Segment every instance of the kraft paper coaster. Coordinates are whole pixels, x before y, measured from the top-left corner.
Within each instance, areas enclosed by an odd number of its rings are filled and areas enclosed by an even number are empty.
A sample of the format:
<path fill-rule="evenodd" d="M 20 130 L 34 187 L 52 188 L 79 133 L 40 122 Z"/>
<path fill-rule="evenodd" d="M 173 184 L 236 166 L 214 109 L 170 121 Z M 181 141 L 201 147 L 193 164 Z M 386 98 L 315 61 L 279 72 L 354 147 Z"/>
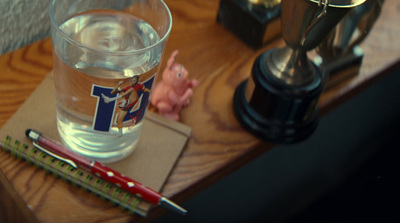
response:
<path fill-rule="evenodd" d="M 168 119 L 149 111 L 146 114 L 139 141 L 137 146 L 130 156 L 118 162 L 105 164 L 108 166 L 157 191 L 160 191 L 181 153 L 191 133 L 191 127 Z M 56 110 L 54 78 L 51 72 L 17 111 L 0 130 L 0 139 L 4 140 L 7 135 L 28 145 L 32 143 L 25 135 L 26 129 L 34 129 L 55 140 L 60 142 L 57 130 L 56 121 Z M 147 207 L 142 207 L 145 211 L 151 208 L 149 204 Z"/>

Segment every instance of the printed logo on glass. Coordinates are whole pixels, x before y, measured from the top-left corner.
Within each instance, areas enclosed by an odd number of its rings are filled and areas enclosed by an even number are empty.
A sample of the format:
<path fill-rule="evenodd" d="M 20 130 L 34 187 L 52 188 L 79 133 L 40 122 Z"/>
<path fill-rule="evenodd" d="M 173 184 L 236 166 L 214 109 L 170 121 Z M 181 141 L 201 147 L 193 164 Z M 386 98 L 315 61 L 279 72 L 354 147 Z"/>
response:
<path fill-rule="evenodd" d="M 140 79 L 138 75 L 132 77 L 127 80 L 119 82 L 117 86 L 113 87 L 106 87 L 93 84 L 92 89 L 91 96 L 97 97 L 97 101 L 96 110 L 93 122 L 93 130 L 104 132 L 109 132 L 112 126 L 117 126 L 121 136 L 122 134 L 122 129 L 125 125 L 130 127 L 140 122 L 143 118 L 147 107 L 149 103 L 149 99 L 155 76 L 155 74 L 148 79 L 140 83 Z"/>

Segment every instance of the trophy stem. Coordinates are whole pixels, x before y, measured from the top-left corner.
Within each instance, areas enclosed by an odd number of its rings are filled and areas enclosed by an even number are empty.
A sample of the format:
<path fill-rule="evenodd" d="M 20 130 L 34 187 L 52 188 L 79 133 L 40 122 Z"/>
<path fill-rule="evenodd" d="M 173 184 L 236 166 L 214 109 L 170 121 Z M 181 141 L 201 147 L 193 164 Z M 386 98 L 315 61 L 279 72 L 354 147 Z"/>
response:
<path fill-rule="evenodd" d="M 314 79 L 316 71 L 314 66 L 312 62 L 308 59 L 306 51 L 299 49 L 293 49 L 287 46 L 285 47 L 274 51 L 265 58 L 265 68 L 268 72 L 271 75 L 277 80 L 289 85 L 297 86 L 301 86 L 305 85 L 309 83 Z"/>

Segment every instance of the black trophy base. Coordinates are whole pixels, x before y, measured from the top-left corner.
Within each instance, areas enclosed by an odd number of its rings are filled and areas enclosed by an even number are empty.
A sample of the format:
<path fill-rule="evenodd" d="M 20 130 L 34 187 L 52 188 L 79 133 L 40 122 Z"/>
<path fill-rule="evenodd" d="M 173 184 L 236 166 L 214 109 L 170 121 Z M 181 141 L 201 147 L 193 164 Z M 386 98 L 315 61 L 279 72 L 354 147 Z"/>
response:
<path fill-rule="evenodd" d="M 245 0 L 221 0 L 218 11 L 217 20 L 220 24 L 252 48 L 256 49 L 262 46 L 266 43 L 278 37 L 281 33 L 281 25 L 280 18 L 281 8 L 280 4 L 271 8 L 267 8 L 261 5 L 254 5 Z"/>
<path fill-rule="evenodd" d="M 236 117 L 243 127 L 252 134 L 263 140 L 279 144 L 288 144 L 300 142 L 312 135 L 318 125 L 319 119 L 317 104 L 318 100 L 323 88 L 322 76 L 317 67 L 317 74 L 315 80 L 306 86 L 298 87 L 291 87 L 279 82 L 269 75 L 265 69 L 263 63 L 268 52 L 257 58 L 254 64 L 251 78 L 241 83 L 237 88 L 234 95 L 234 112 Z M 249 92 L 248 86 L 249 82 L 255 82 L 250 85 L 255 87 L 250 96 L 246 96 Z"/>

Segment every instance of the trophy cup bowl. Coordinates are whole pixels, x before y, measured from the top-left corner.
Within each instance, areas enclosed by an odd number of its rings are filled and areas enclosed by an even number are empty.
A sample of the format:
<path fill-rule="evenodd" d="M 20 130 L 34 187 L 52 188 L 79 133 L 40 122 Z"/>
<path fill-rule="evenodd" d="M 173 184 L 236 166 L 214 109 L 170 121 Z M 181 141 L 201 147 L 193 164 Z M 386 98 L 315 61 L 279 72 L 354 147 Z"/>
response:
<path fill-rule="evenodd" d="M 237 118 L 243 127 L 259 138 L 276 143 L 293 143 L 301 141 L 309 137 L 317 126 L 319 120 L 317 105 L 318 100 L 323 88 L 323 79 L 319 68 L 306 56 L 308 51 L 318 46 L 350 9 L 364 2 L 364 0 L 282 0 L 281 5 L 282 36 L 287 46 L 281 49 L 272 49 L 263 53 L 255 60 L 250 78 L 239 85 L 236 90 L 234 97 L 234 111 Z"/>

